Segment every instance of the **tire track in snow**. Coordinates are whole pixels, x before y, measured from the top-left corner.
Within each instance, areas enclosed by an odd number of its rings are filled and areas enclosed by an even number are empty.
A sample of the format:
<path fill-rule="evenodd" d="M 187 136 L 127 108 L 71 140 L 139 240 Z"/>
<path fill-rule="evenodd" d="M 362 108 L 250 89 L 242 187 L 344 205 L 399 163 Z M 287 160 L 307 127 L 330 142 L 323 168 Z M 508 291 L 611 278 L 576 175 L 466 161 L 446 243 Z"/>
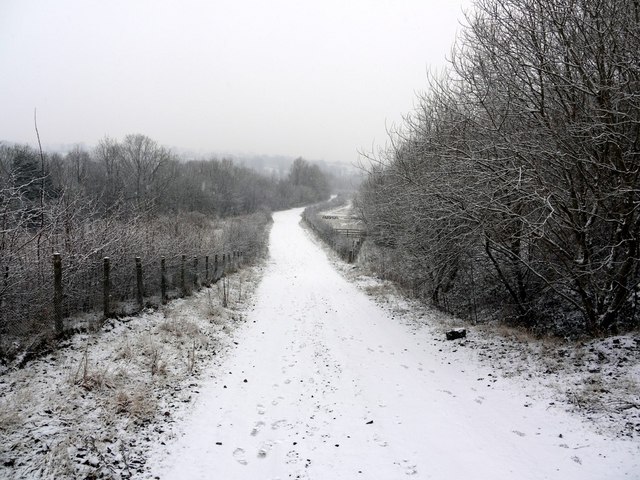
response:
<path fill-rule="evenodd" d="M 527 405 L 518 390 L 477 381 L 483 374 L 470 364 L 463 373 L 419 340 L 428 330 L 416 332 L 392 319 L 330 266 L 325 254 L 298 225 L 300 210 L 276 213 L 270 241 L 271 258 L 246 326 L 237 331 L 238 346 L 225 360 L 214 380 L 204 389 L 180 439 L 157 453 L 162 459 L 152 473 L 163 479 L 323 479 L 472 478 L 477 479 L 614 478 L 637 467 L 628 444 L 607 442 L 565 414 Z M 578 461 L 568 442 L 585 446 Z"/>

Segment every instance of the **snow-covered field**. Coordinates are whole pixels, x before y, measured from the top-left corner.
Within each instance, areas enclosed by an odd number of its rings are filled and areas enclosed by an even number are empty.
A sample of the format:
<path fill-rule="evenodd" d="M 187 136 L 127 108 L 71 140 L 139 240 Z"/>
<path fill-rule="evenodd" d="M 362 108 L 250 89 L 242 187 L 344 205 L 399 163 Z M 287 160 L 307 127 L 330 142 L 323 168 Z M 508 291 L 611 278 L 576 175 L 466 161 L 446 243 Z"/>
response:
<path fill-rule="evenodd" d="M 138 317 L 115 321 L 105 331 L 73 337 L 66 347 L 0 378 L 0 478 L 320 479 L 496 479 L 601 479 L 640 478 L 640 389 L 640 339 L 632 335 L 574 346 L 534 341 L 515 331 L 498 335 L 480 327 L 470 327 L 468 338 L 447 343 L 443 332 L 457 321 L 404 299 L 391 285 L 364 275 L 358 268 L 340 262 L 298 225 L 300 209 L 274 214 L 268 265 L 244 270 L 231 278 L 231 305 L 223 308 L 217 286 Z"/>

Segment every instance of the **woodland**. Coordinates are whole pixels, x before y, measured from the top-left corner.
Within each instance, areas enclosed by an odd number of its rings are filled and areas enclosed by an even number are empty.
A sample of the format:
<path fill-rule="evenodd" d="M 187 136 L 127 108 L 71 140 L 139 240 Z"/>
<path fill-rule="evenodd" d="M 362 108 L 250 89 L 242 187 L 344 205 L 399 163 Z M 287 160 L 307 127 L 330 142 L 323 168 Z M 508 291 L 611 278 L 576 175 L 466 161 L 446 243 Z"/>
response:
<path fill-rule="evenodd" d="M 417 107 L 391 135 L 388 148 L 367 154 L 372 165 L 355 204 L 368 227 L 375 267 L 382 276 L 396 280 L 418 296 L 473 323 L 493 318 L 537 332 L 565 336 L 609 334 L 639 326 L 640 133 L 640 4 L 632 0 L 478 0 L 461 28 L 446 71 L 430 76 L 428 87 L 417 99 Z"/>

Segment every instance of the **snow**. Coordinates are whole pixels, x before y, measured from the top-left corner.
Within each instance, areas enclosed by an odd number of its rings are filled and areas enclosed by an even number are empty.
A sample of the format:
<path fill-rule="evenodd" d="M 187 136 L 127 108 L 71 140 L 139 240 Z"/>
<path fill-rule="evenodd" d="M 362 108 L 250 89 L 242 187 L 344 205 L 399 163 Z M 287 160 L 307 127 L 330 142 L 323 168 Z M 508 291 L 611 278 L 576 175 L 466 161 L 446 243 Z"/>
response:
<path fill-rule="evenodd" d="M 108 320 L 101 328 L 72 336 L 50 353 L 30 362 L 23 368 L 10 367 L 0 378 L 0 478 L 23 479 L 49 478 L 62 479 L 90 478 L 123 479 L 143 473 L 149 447 L 169 439 L 193 399 L 197 397 L 202 376 L 231 348 L 234 329 L 243 322 L 242 306 L 249 302 L 262 270 L 260 266 L 244 267 L 227 278 L 230 292 L 228 308 L 221 307 L 220 283 L 186 298 L 173 301 L 156 311 L 149 310 L 138 316 Z"/>
<path fill-rule="evenodd" d="M 640 443 L 597 433 L 591 424 L 557 406 L 554 392 L 537 381 L 530 390 L 526 376 L 501 377 L 466 351 L 457 352 L 457 347 L 439 348 L 435 342 L 437 314 L 426 315 L 418 326 L 399 321 L 392 312 L 411 308 L 396 298 L 394 309 L 384 308 L 332 266 L 325 251 L 298 225 L 301 209 L 275 213 L 270 243 L 270 259 L 246 322 L 233 333 L 237 345 L 220 364 L 211 365 L 185 421 L 179 426 L 177 438 L 155 448 L 148 459 L 146 478 L 177 479 L 394 479 L 409 476 L 421 479 L 471 478 L 476 479 L 593 479 L 640 478 Z"/>
<path fill-rule="evenodd" d="M 100 330 L 76 334 L 50 352 L 18 369 L 8 364 L 0 377 L 0 478 L 32 479 L 37 478 L 248 478 L 419 478 L 639 478 L 640 414 L 640 332 L 576 343 L 533 339 L 524 332 L 491 325 L 468 325 L 405 297 L 392 283 L 368 276 L 365 265 L 348 265 L 299 227 L 300 210 L 275 214 L 269 264 L 246 267 L 229 277 L 230 305 L 222 307 L 220 284 L 141 315 L 109 320 Z M 468 329 L 466 339 L 446 342 L 445 332 L 461 325 Z"/>

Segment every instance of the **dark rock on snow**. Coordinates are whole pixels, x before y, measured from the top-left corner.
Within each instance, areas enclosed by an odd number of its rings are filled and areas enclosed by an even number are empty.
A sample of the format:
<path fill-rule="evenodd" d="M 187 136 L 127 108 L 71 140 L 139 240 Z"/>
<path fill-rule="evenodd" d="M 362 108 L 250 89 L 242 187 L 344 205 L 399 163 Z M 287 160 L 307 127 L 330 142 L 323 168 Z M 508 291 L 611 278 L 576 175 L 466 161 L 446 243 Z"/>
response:
<path fill-rule="evenodd" d="M 467 337 L 466 336 L 466 329 L 462 328 L 457 328 L 446 332 L 446 339 L 449 340 L 454 340 Z"/>

